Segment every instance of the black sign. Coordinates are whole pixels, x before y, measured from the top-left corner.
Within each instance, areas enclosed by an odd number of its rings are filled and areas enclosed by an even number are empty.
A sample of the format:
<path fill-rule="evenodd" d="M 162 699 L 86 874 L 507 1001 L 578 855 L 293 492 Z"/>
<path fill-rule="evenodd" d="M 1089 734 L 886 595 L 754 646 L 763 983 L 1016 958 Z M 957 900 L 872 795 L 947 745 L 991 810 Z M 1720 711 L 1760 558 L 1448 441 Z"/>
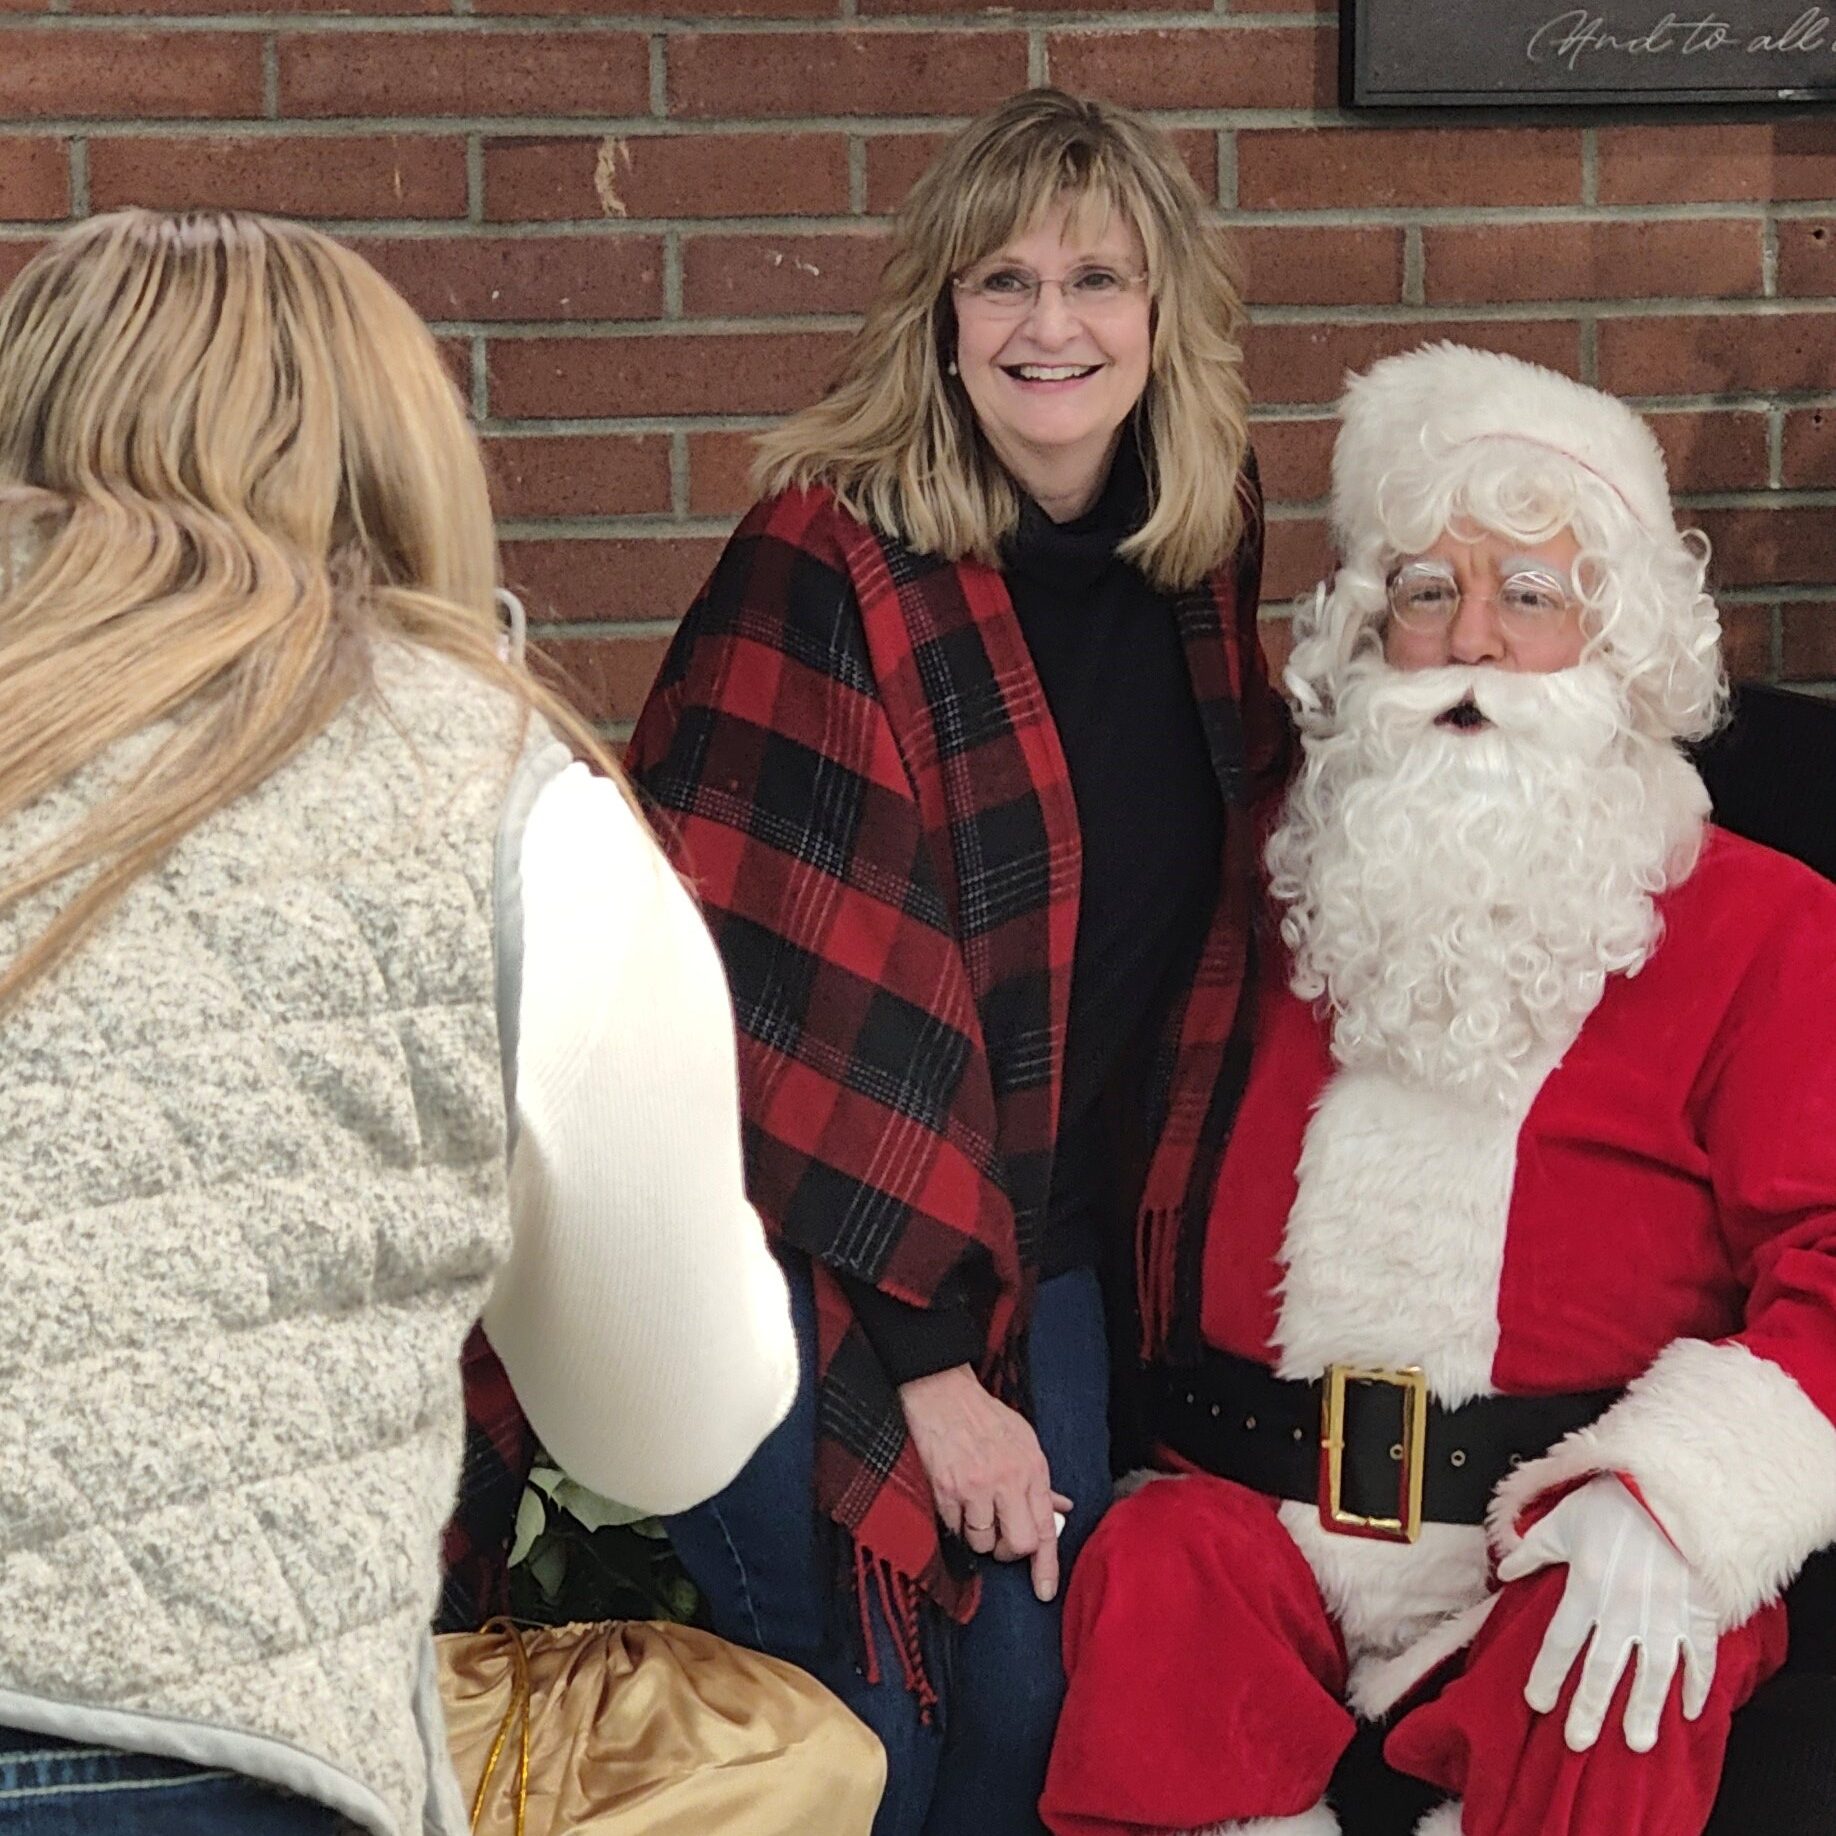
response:
<path fill-rule="evenodd" d="M 1612 103 L 1674 104 L 1719 101 L 1797 103 L 1836 100 L 1836 5 L 1803 5 L 1800 0 L 1683 0 L 1603 0 L 1596 6 L 1565 6 L 1558 0 L 1342 0 L 1342 97 L 1349 106 L 1501 106 Z"/>

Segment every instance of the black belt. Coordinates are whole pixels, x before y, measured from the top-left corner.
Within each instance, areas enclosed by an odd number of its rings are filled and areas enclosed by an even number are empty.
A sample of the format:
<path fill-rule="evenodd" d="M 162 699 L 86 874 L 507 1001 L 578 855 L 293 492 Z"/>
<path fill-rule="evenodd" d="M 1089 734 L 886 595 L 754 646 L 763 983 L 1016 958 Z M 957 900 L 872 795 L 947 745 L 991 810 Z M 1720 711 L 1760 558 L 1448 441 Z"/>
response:
<path fill-rule="evenodd" d="M 1200 1365 L 1156 1372 L 1156 1427 L 1161 1444 L 1198 1467 L 1276 1497 L 1318 1503 L 1327 1526 L 1353 1534 L 1411 1542 L 1423 1521 L 1482 1525 L 1494 1489 L 1513 1465 L 1542 1454 L 1564 1435 L 1597 1419 L 1622 1393 L 1616 1389 L 1548 1396 L 1492 1396 L 1447 1410 L 1429 1397 L 1420 1371 L 1335 1366 L 1319 1381 L 1284 1380 L 1254 1361 L 1207 1348 Z"/>

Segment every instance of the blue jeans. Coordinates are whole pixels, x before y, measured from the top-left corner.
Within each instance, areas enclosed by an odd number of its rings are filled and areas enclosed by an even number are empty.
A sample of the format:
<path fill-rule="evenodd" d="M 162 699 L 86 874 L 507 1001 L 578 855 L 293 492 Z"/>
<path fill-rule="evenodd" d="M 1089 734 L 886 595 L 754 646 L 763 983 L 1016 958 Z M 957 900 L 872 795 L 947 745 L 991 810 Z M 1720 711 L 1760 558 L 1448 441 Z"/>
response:
<path fill-rule="evenodd" d="M 183 1761 L 72 1742 L 15 1729 L 0 1729 L 0 1829 L 8 1836 L 341 1836 L 354 1828 L 329 1807 L 266 1787 L 237 1773 L 197 1767 Z"/>
<path fill-rule="evenodd" d="M 793 1662 L 814 1674 L 878 1735 L 888 1754 L 888 1783 L 873 1836 L 1044 1836 L 1036 1809 L 1065 1686 L 1059 1647 L 1060 1601 L 1042 1605 L 1032 1594 L 1028 1564 L 983 1561 L 981 1606 L 969 1626 L 938 1631 L 926 1656 L 941 1702 L 927 1726 L 904 1684 L 891 1633 L 875 1601 L 871 1613 L 881 1681 L 867 1684 L 840 1628 L 857 1611 L 853 1599 L 836 1600 L 835 1536 L 813 1507 L 815 1319 L 808 1269 L 787 1270 L 805 1377 L 790 1415 L 724 1493 L 669 1522 L 670 1535 L 689 1573 L 709 1601 L 716 1631 L 732 1641 Z M 1041 1284 L 1028 1338 L 1035 1425 L 1056 1488 L 1075 1502 L 1059 1547 L 1065 1576 L 1109 1500 L 1108 1359 L 1099 1286 L 1094 1272 L 1075 1271 Z"/>

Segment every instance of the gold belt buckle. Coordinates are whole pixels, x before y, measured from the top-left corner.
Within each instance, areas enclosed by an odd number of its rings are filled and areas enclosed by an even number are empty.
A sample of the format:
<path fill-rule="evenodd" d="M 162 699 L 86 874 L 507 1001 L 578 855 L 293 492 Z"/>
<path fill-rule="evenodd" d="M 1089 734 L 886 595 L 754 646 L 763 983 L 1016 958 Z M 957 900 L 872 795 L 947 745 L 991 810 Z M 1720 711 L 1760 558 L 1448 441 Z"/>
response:
<path fill-rule="evenodd" d="M 1333 1364 L 1326 1369 L 1323 1382 L 1319 1511 L 1322 1524 L 1332 1532 L 1400 1543 L 1415 1543 L 1421 1531 L 1427 1409 L 1426 1379 L 1421 1368 L 1379 1369 Z M 1342 1502 L 1346 1389 L 1349 1383 L 1382 1383 L 1402 1391 L 1403 1421 L 1397 1491 L 1397 1517 L 1367 1516 L 1346 1510 Z"/>

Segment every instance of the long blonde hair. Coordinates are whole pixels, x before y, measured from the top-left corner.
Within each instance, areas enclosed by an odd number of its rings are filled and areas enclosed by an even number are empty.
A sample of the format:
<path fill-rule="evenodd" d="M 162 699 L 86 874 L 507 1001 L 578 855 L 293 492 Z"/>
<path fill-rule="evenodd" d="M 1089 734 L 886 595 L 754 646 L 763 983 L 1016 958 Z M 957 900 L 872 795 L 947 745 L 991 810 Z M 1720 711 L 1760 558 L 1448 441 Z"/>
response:
<path fill-rule="evenodd" d="M 1145 248 L 1154 318 L 1149 380 L 1138 413 L 1150 483 L 1149 517 L 1120 549 L 1162 588 L 1186 589 L 1224 561 L 1241 536 L 1245 508 L 1235 487 L 1249 439 L 1241 338 L 1245 318 L 1234 263 L 1188 172 L 1166 137 L 1129 111 L 1041 87 L 1013 97 L 960 131 L 918 182 L 901 210 L 880 285 L 834 385 L 822 399 L 761 438 L 756 482 L 766 491 L 827 483 L 849 511 L 928 553 L 993 561 L 1019 516 L 1018 489 L 980 436 L 967 395 L 945 372 L 955 339 L 951 280 L 1069 198 L 1076 219 L 1116 212 L 1134 226 Z"/>
<path fill-rule="evenodd" d="M 272 774 L 369 686 L 373 646 L 392 637 L 447 655 L 543 717 L 605 771 L 615 767 L 591 729 L 497 643 L 495 546 L 482 455 L 428 330 L 389 285 L 359 257 L 306 227 L 234 212 L 125 210 L 72 226 L 29 263 L 0 301 L 0 545 L 9 561 L 0 589 L 0 824 L 120 741 L 166 716 L 175 726 L 149 766 L 0 885 L 0 912 L 87 869 L 78 891 L 0 973 L 0 1007 L 47 973 L 185 833 Z"/>

